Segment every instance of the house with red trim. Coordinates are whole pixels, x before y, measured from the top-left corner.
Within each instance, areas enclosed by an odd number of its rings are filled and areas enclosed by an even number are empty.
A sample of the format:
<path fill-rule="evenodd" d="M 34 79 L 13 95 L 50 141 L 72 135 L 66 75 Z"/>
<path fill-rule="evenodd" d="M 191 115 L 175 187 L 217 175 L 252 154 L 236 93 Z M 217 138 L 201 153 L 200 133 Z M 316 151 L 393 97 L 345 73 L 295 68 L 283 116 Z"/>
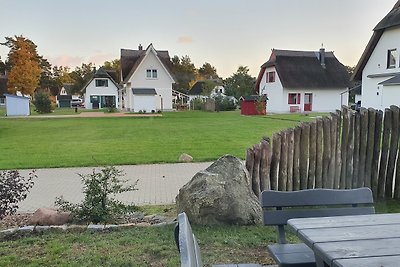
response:
<path fill-rule="evenodd" d="M 355 69 L 352 79 L 355 81 L 361 81 L 361 106 L 369 108 L 370 107 L 383 110 L 391 105 L 395 105 L 400 106 L 400 60 L 399 56 L 400 46 L 400 1 L 397 2 L 392 9 L 374 28 L 372 36 L 367 45 Z"/>
<path fill-rule="evenodd" d="M 287 112 L 325 112 L 334 111 L 342 106 L 348 104 L 348 95 L 347 91 L 350 86 L 350 77 L 344 65 L 340 63 L 332 52 L 328 52 L 322 47 L 319 51 L 298 51 L 273 49 L 268 61 L 262 65 L 256 83 L 256 89 L 260 95 L 265 95 L 268 99 L 268 112 L 284 113 Z"/>

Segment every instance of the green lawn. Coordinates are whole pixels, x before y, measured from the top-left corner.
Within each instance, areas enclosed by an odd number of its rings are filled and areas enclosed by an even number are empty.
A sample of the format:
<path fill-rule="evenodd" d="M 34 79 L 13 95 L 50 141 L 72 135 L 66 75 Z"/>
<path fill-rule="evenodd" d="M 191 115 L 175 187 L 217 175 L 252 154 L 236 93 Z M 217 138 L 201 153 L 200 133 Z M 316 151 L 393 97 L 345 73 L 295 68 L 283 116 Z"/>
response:
<path fill-rule="evenodd" d="M 169 266 L 173 267 L 180 266 L 179 255 L 174 242 L 173 225 L 154 227 L 134 227 L 96 233 L 82 230 L 60 231 L 50 231 L 42 233 L 23 233 L 11 235 L 0 235 L 0 266 L 112 266 L 147 266 L 160 267 Z M 276 242 L 275 227 L 255 226 L 201 226 L 192 225 L 193 231 L 198 239 L 205 266 L 221 263 L 240 263 L 251 262 L 263 264 L 273 264 L 267 253 L 266 246 Z M 388 201 L 379 201 L 376 205 L 377 213 L 400 212 L 400 200 L 390 200 Z M 290 242 L 298 241 L 293 235 L 289 235 Z M 156 211 L 152 206 L 152 212 Z M 170 213 L 175 212 L 168 209 Z"/>
<path fill-rule="evenodd" d="M 180 154 L 184 152 L 193 156 L 195 161 L 212 161 L 225 154 L 231 154 L 244 159 L 246 149 L 254 144 L 259 142 L 262 136 L 270 136 L 278 130 L 295 126 L 301 121 L 312 120 L 314 115 L 306 116 L 299 114 L 259 116 L 241 116 L 238 111 L 213 113 L 209 112 L 176 112 L 164 113 L 162 117 L 134 118 L 136 117 L 104 118 L 0 118 L 0 169 L 60 167 L 116 165 L 170 162 L 176 162 Z"/>

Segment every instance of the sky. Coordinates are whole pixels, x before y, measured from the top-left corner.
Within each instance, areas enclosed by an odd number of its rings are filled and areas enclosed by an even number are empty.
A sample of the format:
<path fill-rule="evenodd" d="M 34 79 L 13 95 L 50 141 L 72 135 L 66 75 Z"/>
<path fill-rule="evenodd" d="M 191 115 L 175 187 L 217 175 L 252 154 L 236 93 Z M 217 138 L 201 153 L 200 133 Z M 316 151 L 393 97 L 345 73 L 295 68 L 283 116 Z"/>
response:
<path fill-rule="evenodd" d="M 188 55 L 198 69 L 206 62 L 216 67 L 218 74 L 224 78 L 231 76 L 241 65 L 249 67 L 251 76 L 257 76 L 261 65 L 268 60 L 273 48 L 291 50 L 316 51 L 323 46 L 328 51 L 333 51 L 342 64 L 352 66 L 356 65 L 372 34 L 372 30 L 376 25 L 394 6 L 397 0 L 210 0 L 116 0 L 112 1 L 96 0 L 0 0 L 0 43 L 5 41 L 5 37 L 10 37 L 22 35 L 33 41 L 37 46 L 38 53 L 46 58 L 53 65 L 69 66 L 72 70 L 83 63 L 93 62 L 97 66 L 120 57 L 120 49 L 137 49 L 140 43 L 146 48 L 151 42 L 156 50 L 168 50 L 171 57 Z M 3 61 L 7 58 L 9 48 L 0 45 L 0 56 Z"/>

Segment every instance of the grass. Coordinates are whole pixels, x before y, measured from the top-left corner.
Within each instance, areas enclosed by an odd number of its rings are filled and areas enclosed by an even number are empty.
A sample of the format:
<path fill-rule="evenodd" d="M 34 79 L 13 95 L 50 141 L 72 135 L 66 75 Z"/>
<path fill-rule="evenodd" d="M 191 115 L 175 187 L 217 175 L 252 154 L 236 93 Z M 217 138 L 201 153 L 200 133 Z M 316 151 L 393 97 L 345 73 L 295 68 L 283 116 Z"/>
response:
<path fill-rule="evenodd" d="M 38 233 L 24 233 L 0 236 L 0 266 L 148 266 L 159 267 L 180 265 L 179 256 L 174 240 L 173 231 L 174 225 L 153 227 L 134 227 L 102 232 L 93 232 L 80 230 L 62 231 L 53 231 Z M 276 237 L 275 228 L 262 226 L 200 226 L 192 225 L 193 231 L 198 239 L 205 266 L 221 263 L 238 263 L 251 262 L 263 264 L 273 264 L 272 260 L 268 255 L 266 249 L 267 244 L 276 243 Z M 376 203 L 377 213 L 400 212 L 400 200 L 389 200 Z M 175 216 L 176 212 L 174 206 L 146 206 L 141 208 L 147 213 L 157 212 L 169 216 Z M 289 235 L 290 242 L 298 241 L 293 235 Z"/>
<path fill-rule="evenodd" d="M 297 125 L 299 122 L 313 120 L 314 117 L 295 114 L 260 116 L 240 116 L 239 111 L 214 113 L 204 112 L 176 112 L 164 113 L 162 117 L 136 118 L 132 117 L 92 118 L 38 118 L 34 119 L 26 118 L 6 118 L 0 119 L 0 164 L 0 169 L 16 169 L 86 166 L 140 164 L 177 162 L 181 153 L 188 153 L 197 161 L 212 161 L 225 154 L 231 154 L 243 159 L 247 148 L 260 141 L 262 136 L 271 136 L 274 132 Z M 59 109 L 60 113 L 66 112 Z"/>

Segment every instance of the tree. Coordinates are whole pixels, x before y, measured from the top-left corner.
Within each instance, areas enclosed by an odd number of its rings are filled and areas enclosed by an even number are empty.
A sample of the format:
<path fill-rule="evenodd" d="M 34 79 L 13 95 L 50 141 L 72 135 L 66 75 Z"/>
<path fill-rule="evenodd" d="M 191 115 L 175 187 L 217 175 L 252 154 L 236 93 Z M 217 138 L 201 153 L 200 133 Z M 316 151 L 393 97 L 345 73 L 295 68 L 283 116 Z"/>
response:
<path fill-rule="evenodd" d="M 239 66 L 239 67 L 236 73 L 226 79 L 225 80 L 225 87 L 226 93 L 227 95 L 231 95 L 238 99 L 242 96 L 254 94 L 255 92 L 255 84 L 256 78 L 248 74 L 249 70 L 250 69 L 246 66 Z"/>
<path fill-rule="evenodd" d="M 204 79 L 219 79 L 219 76 L 217 75 L 217 71 L 215 67 L 214 67 L 209 63 L 207 62 L 203 64 L 202 67 L 199 68 L 198 72 L 200 76 Z"/>
<path fill-rule="evenodd" d="M 42 91 L 35 93 L 35 97 L 33 103 L 35 106 L 37 112 L 42 114 L 46 113 L 50 113 L 52 111 L 52 107 L 50 97 L 48 93 Z"/>
<path fill-rule="evenodd" d="M 204 82 L 203 80 L 202 89 L 202 95 L 206 96 L 210 96 L 210 95 L 215 87 L 217 86 L 217 82 L 216 82 L 212 80 L 205 80 Z"/>
<path fill-rule="evenodd" d="M 14 94 L 18 91 L 25 95 L 32 95 L 39 85 L 41 71 L 40 62 L 41 58 L 38 54 L 36 49 L 37 47 L 32 41 L 22 36 L 15 36 L 14 38 L 6 37 L 6 42 L 1 44 L 10 48 L 8 58 L 11 68 L 8 78 L 7 88 L 9 92 Z"/>
<path fill-rule="evenodd" d="M 118 81 L 117 79 L 116 83 L 117 82 L 121 81 L 121 68 L 120 59 L 115 59 L 111 61 L 105 61 L 103 65 L 103 68 L 106 70 L 112 70 L 116 71 Z"/>
<path fill-rule="evenodd" d="M 174 89 L 181 91 L 186 91 L 190 89 L 191 87 L 191 82 L 196 79 L 196 75 L 198 74 L 197 70 L 193 63 L 191 61 L 190 57 L 186 55 L 180 58 L 178 56 L 174 56 L 171 60 L 172 64 L 172 70 L 176 79 L 176 84 L 174 85 Z"/>
<path fill-rule="evenodd" d="M 73 81 L 72 94 L 76 94 L 80 93 L 83 88 L 89 81 L 93 76 L 94 63 L 87 63 L 89 64 L 82 63 L 81 67 L 76 67 L 75 70 L 70 73 L 70 77 L 71 77 Z"/>

